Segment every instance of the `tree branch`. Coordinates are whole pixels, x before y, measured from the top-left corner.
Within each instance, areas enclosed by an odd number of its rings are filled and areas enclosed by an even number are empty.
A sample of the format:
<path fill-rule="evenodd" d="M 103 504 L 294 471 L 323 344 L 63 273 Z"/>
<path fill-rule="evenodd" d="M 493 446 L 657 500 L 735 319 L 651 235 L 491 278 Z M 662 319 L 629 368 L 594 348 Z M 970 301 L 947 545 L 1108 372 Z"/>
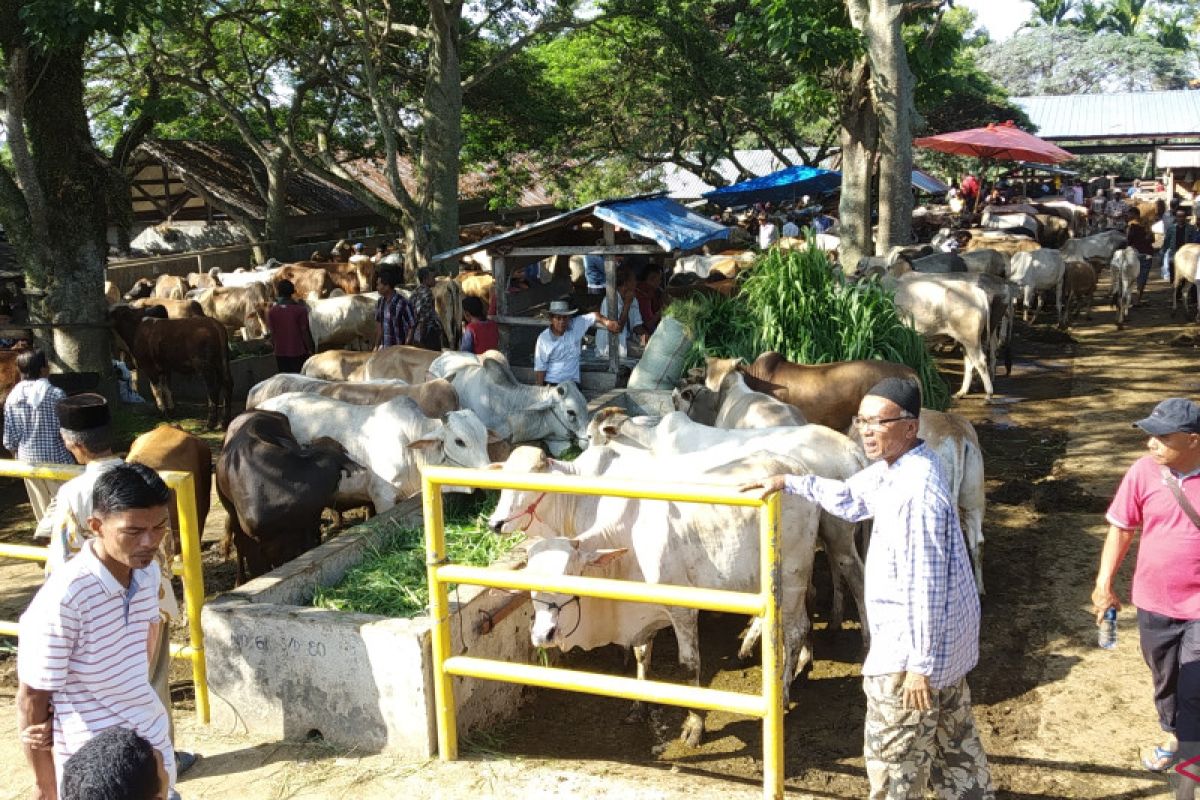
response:
<path fill-rule="evenodd" d="M 497 69 L 504 65 L 539 37 L 570 29 L 578 30 L 592 24 L 594 20 L 580 20 L 571 15 L 564 18 L 551 14 L 530 30 L 497 53 L 470 76 L 462 81 L 462 90 L 465 94 L 481 83 Z"/>
<path fill-rule="evenodd" d="M 34 240 L 49 241 L 50 234 L 46 202 L 29 147 L 24 126 L 24 109 L 28 90 L 29 52 L 25 47 L 14 47 L 7 52 L 9 61 L 6 80 L 8 93 L 5 106 L 5 124 L 15 183 L 24 198 L 31 232 Z"/>

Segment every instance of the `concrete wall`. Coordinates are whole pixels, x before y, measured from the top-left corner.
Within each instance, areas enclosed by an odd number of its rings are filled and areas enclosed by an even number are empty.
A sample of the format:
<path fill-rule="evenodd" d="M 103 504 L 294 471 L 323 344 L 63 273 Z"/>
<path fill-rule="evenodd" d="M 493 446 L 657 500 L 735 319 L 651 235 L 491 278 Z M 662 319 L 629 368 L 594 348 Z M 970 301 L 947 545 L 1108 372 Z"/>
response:
<path fill-rule="evenodd" d="M 389 532 L 376 523 L 368 530 L 356 528 L 282 567 L 208 603 L 202 613 L 214 724 L 221 730 L 289 739 L 303 738 L 318 730 L 327 742 L 372 751 L 389 750 L 407 758 L 427 758 L 437 751 L 431 679 L 430 618 L 403 620 L 305 607 L 317 586 L 334 584 Z M 532 611 L 528 600 L 484 636 L 474 633 L 476 624 L 509 603 L 508 593 L 463 586 L 451 595 L 453 653 L 533 663 L 534 653 L 528 637 Z M 522 688 L 510 684 L 454 679 L 460 736 L 510 717 L 521 704 Z M 384 515 L 396 524 L 420 524 L 420 498 L 411 499 Z"/>
<path fill-rule="evenodd" d="M 139 278 L 153 278 L 159 275 L 185 276 L 191 272 L 206 272 L 214 267 L 224 271 L 231 271 L 238 268 L 249 268 L 254 265 L 253 248 L 248 245 L 220 248 L 191 253 L 111 262 L 106 268 L 106 278 L 118 286 L 122 293 L 127 292 Z"/>

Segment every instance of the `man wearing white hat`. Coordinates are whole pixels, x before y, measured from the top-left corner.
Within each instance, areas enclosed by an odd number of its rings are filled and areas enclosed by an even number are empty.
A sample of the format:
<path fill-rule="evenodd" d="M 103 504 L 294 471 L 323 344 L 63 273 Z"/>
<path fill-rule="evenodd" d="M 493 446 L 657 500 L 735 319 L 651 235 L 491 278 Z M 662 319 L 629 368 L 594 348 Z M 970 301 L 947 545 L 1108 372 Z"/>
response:
<path fill-rule="evenodd" d="M 550 327 L 540 334 L 535 347 L 534 362 L 535 384 L 540 385 L 555 385 L 569 381 L 580 383 L 580 357 L 583 337 L 595 325 L 600 325 L 613 334 L 620 332 L 622 326 L 618 321 L 610 319 L 597 312 L 576 316 L 578 312 L 565 300 L 556 300 L 551 302 L 549 309 Z"/>

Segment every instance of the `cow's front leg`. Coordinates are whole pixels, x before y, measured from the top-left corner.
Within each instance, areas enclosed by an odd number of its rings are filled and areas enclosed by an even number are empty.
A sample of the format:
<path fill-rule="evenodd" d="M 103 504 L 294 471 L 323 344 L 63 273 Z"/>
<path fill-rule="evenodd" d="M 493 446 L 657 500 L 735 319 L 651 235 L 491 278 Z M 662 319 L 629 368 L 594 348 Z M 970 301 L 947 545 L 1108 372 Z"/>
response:
<path fill-rule="evenodd" d="M 688 681 L 694 686 L 700 686 L 700 659 L 698 625 L 698 610 L 673 608 L 668 611 L 677 640 L 680 664 L 688 674 Z M 681 740 L 690 747 L 698 747 L 702 739 L 704 730 L 704 712 L 689 709 L 687 717 L 682 727 Z"/>
<path fill-rule="evenodd" d="M 632 646 L 633 651 L 636 662 L 637 680 L 647 680 L 652 655 L 653 643 L 653 636 L 645 644 Z M 631 709 L 622 722 L 628 724 L 643 721 L 647 718 L 648 705 L 642 701 L 634 701 Z"/>

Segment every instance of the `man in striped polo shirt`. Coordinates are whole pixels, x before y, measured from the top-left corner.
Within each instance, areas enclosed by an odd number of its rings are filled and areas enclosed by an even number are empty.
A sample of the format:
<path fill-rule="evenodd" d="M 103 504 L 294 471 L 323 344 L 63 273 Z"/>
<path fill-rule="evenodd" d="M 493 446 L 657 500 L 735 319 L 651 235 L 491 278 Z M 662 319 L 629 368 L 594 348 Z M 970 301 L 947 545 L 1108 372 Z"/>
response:
<path fill-rule="evenodd" d="M 90 738 L 113 726 L 127 727 L 146 739 L 156 750 L 174 790 L 175 762 L 166 710 L 149 681 L 148 651 L 156 640 L 159 623 L 158 595 L 161 576 L 154 557 L 169 526 L 169 490 L 153 470 L 140 464 L 120 464 L 106 471 L 96 482 L 89 525 L 94 535 L 74 558 L 52 573 L 20 620 L 17 709 L 23 749 L 34 772 L 40 797 L 56 798 L 63 763 Z M 38 729 L 53 714 L 53 752 L 44 748 Z"/>

